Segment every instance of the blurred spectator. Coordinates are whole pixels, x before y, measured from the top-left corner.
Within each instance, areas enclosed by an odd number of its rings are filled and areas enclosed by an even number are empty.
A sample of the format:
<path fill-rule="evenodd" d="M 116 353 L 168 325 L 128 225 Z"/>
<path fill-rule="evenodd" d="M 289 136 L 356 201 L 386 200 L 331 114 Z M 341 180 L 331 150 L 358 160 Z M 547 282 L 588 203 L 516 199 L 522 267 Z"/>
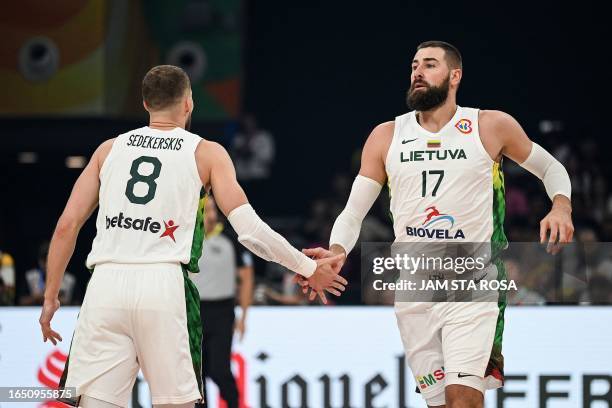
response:
<path fill-rule="evenodd" d="M 607 242 L 612 242 L 612 196 L 611 194 L 610 201 L 610 208 L 608 211 L 608 215 L 604 219 L 601 225 L 602 233 L 602 241 Z"/>
<path fill-rule="evenodd" d="M 367 215 L 363 221 L 359 242 L 392 242 L 394 239 L 393 231 L 389 223 L 382 222 L 379 218 L 373 215 Z"/>
<path fill-rule="evenodd" d="M 316 200 L 311 207 L 311 212 L 305 223 L 295 219 L 295 223 L 280 219 L 271 220 L 270 225 L 298 249 L 319 246 L 327 247 L 328 234 L 331 227 L 329 224 L 328 200 Z M 276 263 L 269 262 L 265 264 L 264 273 L 258 281 L 255 291 L 255 303 L 262 305 L 308 305 L 309 303 L 299 287 L 293 280 L 295 273 Z M 335 296 L 331 295 L 327 298 L 331 305 L 334 301 Z M 325 230 L 324 226 L 328 224 L 328 230 Z"/>
<path fill-rule="evenodd" d="M 364 305 L 394 305 L 396 295 L 395 290 L 388 290 L 390 289 L 381 290 L 381 283 L 392 283 L 397 281 L 400 276 L 398 271 L 394 270 L 386 270 L 380 274 L 373 274 L 370 268 L 361 275 L 361 300 Z M 391 257 L 390 246 L 382 246 L 375 245 L 363 247 L 362 260 L 371 260 L 380 257 L 386 258 Z M 397 295 L 401 296 L 400 291 Z M 380 283 L 374 283 L 378 281 Z"/>
<path fill-rule="evenodd" d="M 251 115 L 247 115 L 243 118 L 242 125 L 242 130 L 235 137 L 232 144 L 231 151 L 233 157 L 238 179 L 242 181 L 256 180 L 268 178 L 275 156 L 275 143 L 273 138 L 269 132 L 258 128 L 255 118 Z"/>
<path fill-rule="evenodd" d="M 578 224 L 576 228 L 575 237 L 575 243 L 564 249 L 561 255 L 563 260 L 562 269 L 563 275 L 563 279 L 562 283 L 566 299 L 572 298 L 577 301 L 582 301 L 580 294 L 589 291 L 588 285 L 591 279 L 599 273 L 605 275 L 611 262 L 610 243 L 599 242 L 598 229 L 595 224 Z"/>
<path fill-rule="evenodd" d="M 516 186 L 508 186 L 506 189 L 506 206 L 507 214 L 506 214 L 509 218 L 514 217 L 524 217 L 528 216 L 530 210 L 527 197 L 524 191 Z"/>
<path fill-rule="evenodd" d="M 294 283 L 293 279 L 296 274 L 277 264 L 270 264 L 268 272 L 269 275 L 281 275 L 280 283 L 270 283 L 259 288 L 261 299 L 265 304 L 292 305 L 301 305 L 308 304 L 305 295 L 303 295 L 300 287 Z M 331 301 L 333 296 L 328 296 L 328 300 Z"/>
<path fill-rule="evenodd" d="M 3 252 L 0 248 L 0 306 L 15 305 L 15 272 L 14 261 L 10 254 Z"/>
<path fill-rule="evenodd" d="M 513 259 L 505 259 L 504 263 L 508 279 L 515 282 L 517 290 L 509 290 L 507 293 L 507 302 L 511 305 L 542 305 L 546 303 L 546 301 L 544 297 L 527 284 L 527 280 L 525 279 L 519 262 Z"/>
<path fill-rule="evenodd" d="M 0 280 L 0 306 L 10 306 L 12 305 L 10 292 L 1 277 Z"/>
<path fill-rule="evenodd" d="M 587 290 L 581 298 L 581 303 L 585 303 L 593 305 L 608 305 L 612 304 L 612 281 L 603 276 L 596 275 L 590 279 L 588 283 Z"/>
<path fill-rule="evenodd" d="M 39 247 L 38 262 L 38 267 L 32 269 L 26 272 L 26 279 L 28 294 L 20 298 L 19 303 L 22 305 L 42 305 L 46 280 L 47 263 L 47 259 L 49 248 L 49 242 L 45 242 Z M 75 277 L 67 271 L 65 271 L 59 294 L 59 300 L 62 305 L 70 305 L 72 301 L 74 288 L 76 281 Z"/>
<path fill-rule="evenodd" d="M 322 199 L 317 199 L 312 203 L 309 216 L 303 227 L 305 238 L 312 244 L 308 246 L 322 246 L 327 247 L 327 244 L 333 220 L 330 213 L 330 204 L 328 200 Z"/>

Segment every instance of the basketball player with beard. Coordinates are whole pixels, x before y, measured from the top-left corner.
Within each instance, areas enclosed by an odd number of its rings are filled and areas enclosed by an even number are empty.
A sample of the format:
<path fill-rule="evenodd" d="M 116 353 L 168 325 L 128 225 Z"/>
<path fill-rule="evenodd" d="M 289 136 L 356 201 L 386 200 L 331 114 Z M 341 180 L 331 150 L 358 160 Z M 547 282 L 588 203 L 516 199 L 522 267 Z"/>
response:
<path fill-rule="evenodd" d="M 429 41 L 419 45 L 412 62 L 411 85 L 407 95 L 407 103 L 411 111 L 376 127 L 365 142 L 359 174 L 355 180 L 346 206 L 336 220 L 331 233 L 329 250 L 319 248 L 303 250 L 307 255 L 319 258 L 350 253 L 358 238 L 362 221 L 385 184 L 389 185 L 396 242 L 434 243 L 438 242 L 507 243 L 503 227 L 505 209 L 502 158 L 507 156 L 541 179 L 552 202 L 552 209 L 540 222 L 540 238 L 543 243 L 548 239 L 548 250 L 557 252 L 561 243 L 571 242 L 573 233 L 570 196 L 571 188 L 568 172 L 554 157 L 529 138 L 515 119 L 504 112 L 457 106 L 456 97 L 462 76 L 462 58 L 456 47 L 441 41 Z M 483 407 L 485 390 L 503 386 L 503 361 L 501 346 L 504 323 L 505 298 L 501 296 L 495 302 L 395 302 L 395 311 L 407 359 L 421 394 L 430 407 Z M 502 279 L 506 274 L 500 261 L 491 261 L 490 266 Z M 308 281 L 298 276 L 301 285 L 306 285 Z M 311 289 L 310 298 L 317 295 Z"/>

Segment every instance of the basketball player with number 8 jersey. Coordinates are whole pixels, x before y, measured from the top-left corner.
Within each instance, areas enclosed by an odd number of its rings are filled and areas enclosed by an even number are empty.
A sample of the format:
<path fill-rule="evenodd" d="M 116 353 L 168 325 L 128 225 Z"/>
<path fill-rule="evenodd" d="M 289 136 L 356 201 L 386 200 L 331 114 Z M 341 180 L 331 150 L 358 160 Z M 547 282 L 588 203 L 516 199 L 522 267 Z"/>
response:
<path fill-rule="evenodd" d="M 60 282 L 73 251 L 79 230 L 98 205 L 97 232 L 87 263 L 92 272 L 71 344 L 69 356 L 60 381 L 60 388 L 75 387 L 78 399 L 62 401 L 84 407 L 110 408 L 127 405 L 139 368 L 150 386 L 153 406 L 191 407 L 203 397 L 201 344 L 202 340 L 199 293 L 187 272 L 197 273 L 204 235 L 204 202 L 209 191 L 214 194 L 219 208 L 227 216 L 241 243 L 265 260 L 276 262 L 311 280 L 313 289 L 339 296 L 347 281 L 338 275 L 340 258 L 315 261 L 300 252 L 262 221 L 249 204 L 246 195 L 236 180 L 235 169 L 225 149 L 188 131 L 193 105 L 190 82 L 185 72 L 177 67 L 164 65 L 152 68 L 143 79 L 143 105 L 150 115 L 149 125 L 123 134 L 100 145 L 79 177 L 57 226 L 50 245 L 45 296 L 40 322 L 44 341 L 62 341 L 61 336 L 51 328 L 51 320 L 59 305 L 58 295 Z"/>

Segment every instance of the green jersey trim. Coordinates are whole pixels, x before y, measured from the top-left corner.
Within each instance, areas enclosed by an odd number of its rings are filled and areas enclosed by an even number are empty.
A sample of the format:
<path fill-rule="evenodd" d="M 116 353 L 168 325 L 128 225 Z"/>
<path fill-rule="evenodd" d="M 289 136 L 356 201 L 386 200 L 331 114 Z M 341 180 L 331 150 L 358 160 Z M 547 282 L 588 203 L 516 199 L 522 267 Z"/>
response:
<path fill-rule="evenodd" d="M 185 303 L 190 352 L 194 371 L 200 393 L 204 396 L 203 381 L 201 374 L 203 361 L 202 350 L 203 332 L 200 314 L 200 297 L 197 288 L 188 276 L 188 272 L 184 264 L 183 267 L 183 272 L 185 292 Z"/>
<path fill-rule="evenodd" d="M 507 274 L 502 260 L 500 256 L 501 251 L 507 247 L 508 242 L 504 231 L 505 209 L 505 183 L 504 176 L 501 164 L 496 162 L 493 166 L 493 201 L 492 205 L 493 217 L 493 233 L 491 239 L 492 260 L 497 269 L 497 280 L 503 280 L 507 279 Z M 505 292 L 499 291 L 498 306 L 499 311 L 495 331 L 493 344 L 489 361 L 485 372 L 485 376 L 491 376 L 500 381 L 503 386 L 504 378 L 504 359 L 502 353 L 502 346 L 503 334 L 505 322 L 504 315 L 507 304 Z"/>
<path fill-rule="evenodd" d="M 202 254 L 203 242 L 205 238 L 204 220 L 205 214 L 205 208 L 207 197 L 206 191 L 203 186 L 200 192 L 200 196 L 198 206 L 196 213 L 196 220 L 193 234 L 189 264 L 184 265 L 190 273 L 199 273 L 199 267 L 198 263 Z"/>

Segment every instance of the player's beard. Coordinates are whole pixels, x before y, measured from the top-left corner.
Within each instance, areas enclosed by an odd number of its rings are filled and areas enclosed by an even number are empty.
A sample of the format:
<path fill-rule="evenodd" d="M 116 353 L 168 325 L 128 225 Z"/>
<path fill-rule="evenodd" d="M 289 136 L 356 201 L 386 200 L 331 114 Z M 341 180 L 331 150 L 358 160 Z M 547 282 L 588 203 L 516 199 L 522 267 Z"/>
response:
<path fill-rule="evenodd" d="M 185 126 L 184 129 L 188 131 L 190 131 L 191 128 L 192 114 L 190 113 L 186 120 Z"/>
<path fill-rule="evenodd" d="M 407 93 L 406 101 L 409 109 L 419 111 L 428 111 L 442 105 L 447 99 L 449 91 L 450 77 L 447 77 L 440 86 L 433 86 L 428 84 L 423 81 L 419 82 L 422 84 L 425 83 L 427 87 L 425 90 L 414 91 L 414 83 L 413 83 Z"/>

